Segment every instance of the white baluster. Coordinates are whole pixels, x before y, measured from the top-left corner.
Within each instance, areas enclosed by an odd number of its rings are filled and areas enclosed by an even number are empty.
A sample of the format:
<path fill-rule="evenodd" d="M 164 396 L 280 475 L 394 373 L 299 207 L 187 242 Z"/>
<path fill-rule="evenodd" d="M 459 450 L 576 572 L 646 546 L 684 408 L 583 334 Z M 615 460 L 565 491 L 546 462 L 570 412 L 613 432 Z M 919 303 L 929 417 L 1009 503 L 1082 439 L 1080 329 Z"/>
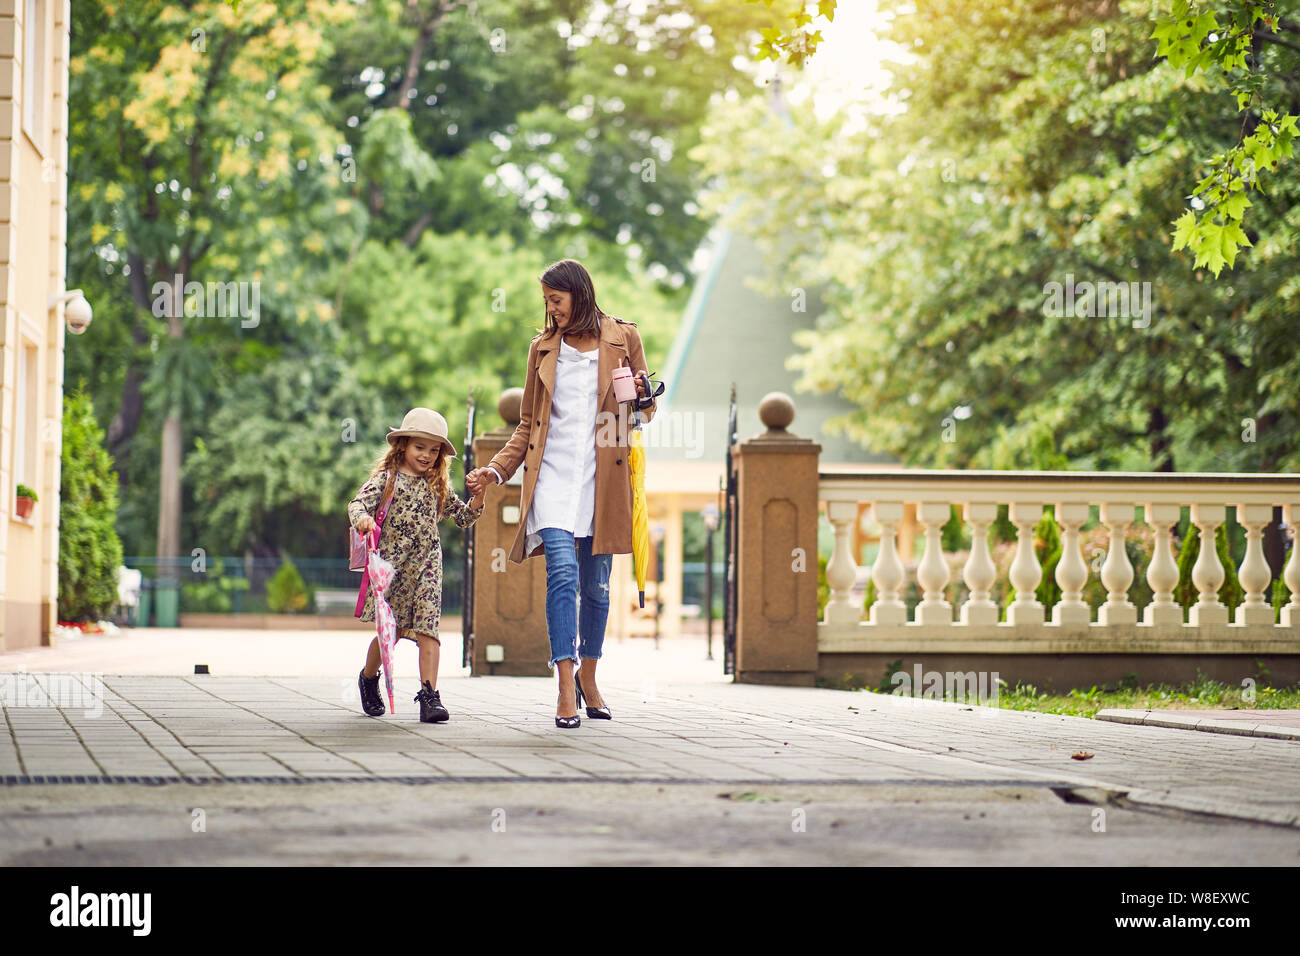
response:
<path fill-rule="evenodd" d="M 1274 621 L 1274 611 L 1265 592 L 1271 581 L 1271 572 L 1263 551 L 1263 529 L 1272 519 L 1272 505 L 1236 505 L 1236 520 L 1246 529 L 1246 552 L 1238 573 L 1238 579 L 1245 592 L 1244 602 L 1236 609 L 1235 620 L 1236 625 L 1272 625 Z"/>
<path fill-rule="evenodd" d="M 987 540 L 988 528 L 997 516 L 997 505 L 989 503 L 967 503 L 964 507 L 964 519 L 971 527 L 971 551 L 963 570 L 963 578 L 971 595 L 961 608 L 960 619 L 963 624 L 971 626 L 998 624 L 998 606 L 990 598 L 991 589 L 996 580 L 996 568 L 991 559 Z"/>
<path fill-rule="evenodd" d="M 856 579 L 856 562 L 851 552 L 850 535 L 858 515 L 858 506 L 856 502 L 833 501 L 827 503 L 827 516 L 834 530 L 833 552 L 826 569 L 826 579 L 831 592 L 825 608 L 824 621 L 829 624 L 857 624 L 862 612 L 852 599 L 851 592 Z"/>
<path fill-rule="evenodd" d="M 1098 620 L 1102 625 L 1134 625 L 1138 619 L 1135 605 L 1128 600 L 1128 591 L 1134 579 L 1134 569 L 1124 548 L 1127 530 L 1134 517 L 1134 506 L 1103 503 L 1100 507 L 1100 518 L 1109 530 L 1109 544 L 1107 556 L 1101 570 L 1101 579 L 1107 590 L 1107 602 L 1099 609 Z"/>
<path fill-rule="evenodd" d="M 917 581 L 922 593 L 922 600 L 916 608 L 915 623 L 926 625 L 953 624 L 952 605 L 943 598 L 943 590 L 949 581 L 950 573 L 942 552 L 941 529 L 951 517 L 951 505 L 943 503 L 923 503 L 918 506 L 918 520 L 924 530 L 926 542 L 923 556 L 917 571 Z"/>
<path fill-rule="evenodd" d="M 1009 518 L 1017 529 L 1017 549 L 1010 571 L 1010 581 L 1015 590 L 1015 601 L 1007 608 L 1007 619 L 1010 624 L 1023 626 L 1042 624 L 1044 620 L 1043 605 L 1036 599 L 1035 591 L 1042 577 L 1042 571 L 1033 548 L 1033 528 L 1041 518 L 1042 504 L 1011 503 L 1009 507 Z"/>
<path fill-rule="evenodd" d="M 1292 536 L 1292 545 L 1290 557 L 1283 573 L 1283 579 L 1290 593 L 1288 602 L 1281 610 L 1280 624 L 1289 627 L 1300 627 L 1300 529 L 1296 526 L 1300 519 L 1300 504 L 1285 504 L 1283 508 L 1285 522 Z"/>
<path fill-rule="evenodd" d="M 1215 538 L 1216 529 L 1224 520 L 1226 509 L 1223 505 L 1192 504 L 1191 509 L 1191 523 L 1200 530 L 1200 550 L 1192 571 L 1192 578 L 1200 596 L 1189 612 L 1189 623 L 1196 626 L 1228 624 L 1228 611 L 1226 605 L 1218 600 L 1218 592 L 1226 577 L 1226 573 L 1218 556 Z"/>
<path fill-rule="evenodd" d="M 1171 504 L 1144 504 L 1145 521 L 1155 532 L 1153 558 L 1147 572 L 1147 581 L 1153 592 L 1153 600 L 1144 610 L 1143 624 L 1157 626 L 1183 623 L 1183 610 L 1173 599 L 1173 590 L 1178 584 L 1179 575 L 1176 561 L 1173 555 L 1171 529 L 1180 519 L 1180 506 Z"/>
<path fill-rule="evenodd" d="M 906 623 L 906 605 L 901 599 L 901 590 L 904 579 L 904 570 L 896 548 L 896 537 L 899 524 L 903 519 L 904 507 L 902 502 L 876 502 L 872 506 L 873 518 L 881 527 L 880 548 L 871 576 L 877 590 L 877 601 L 872 605 L 870 620 L 873 625 L 900 625 Z"/>
<path fill-rule="evenodd" d="M 1054 625 L 1067 628 L 1081 628 L 1089 625 L 1091 618 L 1090 608 L 1082 599 L 1082 590 L 1087 581 L 1088 569 L 1081 555 L 1079 528 L 1089 517 L 1089 505 L 1080 503 L 1058 503 L 1055 508 L 1056 520 L 1063 530 L 1062 541 L 1062 555 L 1055 572 L 1055 579 L 1062 592 L 1061 598 L 1053 610 L 1052 620 Z"/>

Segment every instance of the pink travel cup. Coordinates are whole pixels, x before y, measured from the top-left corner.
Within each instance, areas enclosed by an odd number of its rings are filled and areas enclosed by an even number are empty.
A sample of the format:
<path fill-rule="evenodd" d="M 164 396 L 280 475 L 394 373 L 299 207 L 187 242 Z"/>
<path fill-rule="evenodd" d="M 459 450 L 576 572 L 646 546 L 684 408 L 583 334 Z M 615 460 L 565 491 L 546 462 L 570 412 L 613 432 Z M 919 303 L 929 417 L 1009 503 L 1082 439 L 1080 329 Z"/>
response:
<path fill-rule="evenodd" d="M 612 377 L 614 393 L 619 404 L 635 401 L 637 394 L 636 387 L 632 370 L 626 366 L 621 366 L 614 369 Z"/>

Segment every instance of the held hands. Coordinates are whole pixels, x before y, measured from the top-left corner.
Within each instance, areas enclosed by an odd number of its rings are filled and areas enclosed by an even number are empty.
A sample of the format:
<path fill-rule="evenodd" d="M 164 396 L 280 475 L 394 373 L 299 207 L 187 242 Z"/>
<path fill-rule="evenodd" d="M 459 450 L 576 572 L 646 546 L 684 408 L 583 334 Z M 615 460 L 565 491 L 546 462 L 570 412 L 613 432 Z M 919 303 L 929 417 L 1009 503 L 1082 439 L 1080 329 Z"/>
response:
<path fill-rule="evenodd" d="M 483 498 L 487 485 L 497 483 L 496 473 L 487 467 L 481 467 L 473 470 L 466 477 L 466 483 L 475 501 Z"/>

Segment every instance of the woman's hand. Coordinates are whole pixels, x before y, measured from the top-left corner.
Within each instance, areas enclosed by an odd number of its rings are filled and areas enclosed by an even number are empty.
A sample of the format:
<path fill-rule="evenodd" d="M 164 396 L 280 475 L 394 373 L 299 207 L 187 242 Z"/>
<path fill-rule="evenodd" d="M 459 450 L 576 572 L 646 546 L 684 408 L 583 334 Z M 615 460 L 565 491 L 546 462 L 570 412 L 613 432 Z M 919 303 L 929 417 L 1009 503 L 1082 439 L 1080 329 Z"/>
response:
<path fill-rule="evenodd" d="M 358 520 L 356 526 L 356 530 L 363 537 L 375 529 L 375 520 L 369 515 L 362 515 Z"/>
<path fill-rule="evenodd" d="M 638 394 L 648 398 L 649 390 L 645 380 L 642 376 L 648 376 L 648 372 L 643 369 L 635 372 L 634 379 Z"/>

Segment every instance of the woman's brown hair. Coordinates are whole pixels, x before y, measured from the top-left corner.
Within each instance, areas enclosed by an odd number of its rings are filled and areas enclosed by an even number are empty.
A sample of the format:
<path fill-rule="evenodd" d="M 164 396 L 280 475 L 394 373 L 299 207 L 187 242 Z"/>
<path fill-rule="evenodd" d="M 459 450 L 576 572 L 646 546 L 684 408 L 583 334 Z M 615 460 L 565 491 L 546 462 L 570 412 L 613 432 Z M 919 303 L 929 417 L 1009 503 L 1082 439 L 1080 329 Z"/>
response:
<path fill-rule="evenodd" d="M 446 452 L 446 445 L 438 441 L 437 457 L 424 475 L 437 504 L 439 518 L 445 513 L 447 501 L 450 490 L 450 458 Z M 373 478 L 387 471 L 388 477 L 384 490 L 380 498 L 381 505 L 392 492 L 398 467 L 402 464 L 411 436 L 401 436 L 392 441 L 388 450 L 380 454 L 373 467 L 370 477 Z"/>
<path fill-rule="evenodd" d="M 606 315 L 597 305 L 594 285 L 589 273 L 577 260 L 563 259 L 547 267 L 539 277 L 540 284 L 555 290 L 569 293 L 571 297 L 570 312 L 570 323 L 565 330 L 576 334 L 599 333 L 598 317 Z M 557 328 L 548 308 L 544 308 L 545 332 L 549 335 Z"/>

